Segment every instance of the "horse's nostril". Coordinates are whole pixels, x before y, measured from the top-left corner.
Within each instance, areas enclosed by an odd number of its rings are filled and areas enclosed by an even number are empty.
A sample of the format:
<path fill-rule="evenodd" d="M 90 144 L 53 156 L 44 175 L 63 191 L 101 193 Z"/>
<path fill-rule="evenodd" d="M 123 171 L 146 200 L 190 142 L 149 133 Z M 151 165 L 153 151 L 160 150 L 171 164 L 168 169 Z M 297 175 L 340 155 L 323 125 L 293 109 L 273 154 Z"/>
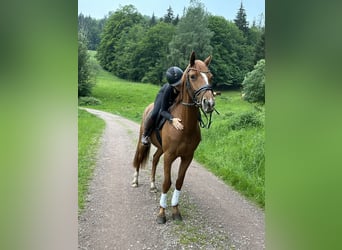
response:
<path fill-rule="evenodd" d="M 204 99 L 204 104 L 210 107 L 212 107 L 216 104 L 215 103 L 211 98 L 210 100 Z"/>

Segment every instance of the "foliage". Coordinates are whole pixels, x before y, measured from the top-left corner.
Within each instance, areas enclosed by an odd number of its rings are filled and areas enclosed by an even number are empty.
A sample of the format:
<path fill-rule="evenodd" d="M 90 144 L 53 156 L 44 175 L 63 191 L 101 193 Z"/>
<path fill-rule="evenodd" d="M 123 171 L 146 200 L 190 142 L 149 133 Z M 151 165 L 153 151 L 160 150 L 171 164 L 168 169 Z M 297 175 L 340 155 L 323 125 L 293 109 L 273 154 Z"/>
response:
<path fill-rule="evenodd" d="M 248 25 L 246 12 L 243 6 L 242 1 L 241 4 L 235 19 L 234 20 L 234 21 L 236 25 L 243 33 L 246 37 L 248 34 L 249 29 Z"/>
<path fill-rule="evenodd" d="M 91 106 L 100 105 L 101 103 L 102 102 L 98 99 L 94 97 L 84 96 L 86 97 L 80 97 L 78 100 L 78 105 L 81 106 Z"/>
<path fill-rule="evenodd" d="M 259 103 L 264 104 L 265 102 L 265 60 L 261 59 L 255 66 L 253 71 L 249 72 L 246 76 L 242 84 L 243 86 L 243 98 L 249 102 L 254 103 Z"/>
<path fill-rule="evenodd" d="M 111 14 L 106 23 L 101 37 L 101 41 L 97 51 L 97 57 L 99 61 L 101 66 L 105 69 L 111 72 L 116 73 L 116 69 L 120 66 L 116 59 L 116 55 L 119 51 L 120 43 L 120 39 L 135 25 L 144 22 L 144 18 L 137 10 L 133 5 L 126 5 L 119 9 L 115 12 Z"/>
<path fill-rule="evenodd" d="M 183 16 L 175 18 L 171 6 L 166 10 L 166 14 L 158 21 L 154 15 L 150 17 L 141 15 L 132 4 L 121 7 L 107 18 L 101 37 L 101 41 L 97 51 L 97 57 L 102 67 L 117 76 L 129 80 L 160 85 L 165 81 L 164 76 L 166 69 L 174 64 L 184 69 L 188 63 L 190 53 L 194 50 L 198 58 L 205 59 L 209 54 L 214 57 L 209 68 L 215 76 L 212 83 L 214 87 L 227 86 L 240 87 L 246 74 L 251 71 L 258 60 L 264 57 L 264 28 L 254 25 L 250 29 L 245 21 L 246 31 L 240 30 L 236 23 L 219 16 L 211 16 L 206 12 L 205 7 L 199 0 L 191 0 L 188 8 L 184 9 Z M 242 6 L 239 10 L 241 18 L 246 18 L 246 14 Z"/>
<path fill-rule="evenodd" d="M 190 55 L 192 51 L 195 51 L 198 58 L 204 59 L 212 53 L 212 47 L 210 44 L 210 40 L 213 34 L 208 27 L 208 14 L 205 10 L 203 4 L 195 0 L 190 0 L 190 7 L 187 8 L 184 15 L 179 22 L 176 28 L 176 31 L 169 45 L 170 51 L 169 60 L 171 64 L 179 66 L 181 68 L 185 68 L 188 64 Z"/>
<path fill-rule="evenodd" d="M 239 66 L 239 55 L 242 50 L 241 46 L 244 42 L 244 38 L 241 31 L 237 28 L 235 24 L 227 20 L 222 17 L 214 16 L 209 16 L 209 23 L 208 27 L 214 34 L 211 39 L 211 44 L 213 48 L 213 60 L 210 66 L 211 70 L 215 77 L 214 80 L 214 86 L 218 85 L 227 84 L 231 84 L 235 85 L 242 81 L 240 78 L 241 73 L 240 72 L 241 70 Z"/>
<path fill-rule="evenodd" d="M 209 28 L 214 34 L 210 41 L 213 48 L 213 60 L 210 67 L 215 77 L 214 80 L 214 86 L 230 84 L 237 86 L 241 84 L 244 78 L 245 74 L 251 70 L 254 64 L 255 50 L 253 45 L 248 44 L 248 40 L 233 22 L 228 21 L 222 17 L 214 16 L 209 16 Z"/>
<path fill-rule="evenodd" d="M 81 12 L 78 17 L 78 32 L 83 34 L 86 37 L 87 41 L 87 49 L 90 50 L 96 50 L 100 42 L 100 35 L 102 31 L 106 18 L 98 20 L 94 19 L 89 16 L 85 17 Z"/>
<path fill-rule="evenodd" d="M 173 25 L 177 25 L 178 24 L 180 19 L 178 13 L 175 19 L 174 17 L 174 20 L 172 22 Z"/>
<path fill-rule="evenodd" d="M 90 70 L 92 74 L 92 78 L 94 78 L 94 81 L 97 80 L 95 79 L 98 72 L 102 69 L 95 57 L 96 51 L 94 51 L 88 50 L 89 60 L 89 62 Z"/>
<path fill-rule="evenodd" d="M 169 8 L 167 10 L 167 14 L 164 15 L 163 21 L 166 23 L 172 23 L 174 19 L 174 14 L 171 6 L 169 6 Z"/>
<path fill-rule="evenodd" d="M 85 199 L 88 188 L 88 181 L 90 178 L 94 168 L 96 156 L 97 149 L 99 145 L 99 139 L 104 128 L 105 124 L 103 120 L 99 119 L 94 116 L 83 110 L 79 110 L 78 113 L 78 204 L 80 212 L 84 207 Z"/>
<path fill-rule="evenodd" d="M 143 76 L 140 80 L 143 82 L 148 82 L 160 85 L 165 82 L 164 78 L 165 72 L 168 67 L 172 66 L 167 59 L 167 55 L 169 54 L 168 43 L 172 38 L 175 32 L 175 26 L 167 23 L 161 22 L 156 25 L 148 30 L 145 36 L 142 41 L 141 46 L 139 53 L 139 64 L 137 67 L 143 72 Z"/>
<path fill-rule="evenodd" d="M 91 74 L 89 62 L 89 56 L 87 53 L 86 40 L 82 34 L 78 34 L 78 96 L 88 96 L 92 93 L 91 92 L 93 85 L 93 83 L 91 83 Z"/>
<path fill-rule="evenodd" d="M 139 64 L 139 57 L 141 56 L 139 52 L 139 48 L 142 47 L 141 39 L 145 34 L 145 28 L 140 24 L 135 24 L 128 30 L 122 34 L 115 48 L 116 50 L 115 57 L 115 61 L 112 62 L 112 71 L 119 77 L 135 81 L 140 81 L 142 77 L 143 72 L 138 68 Z"/>
<path fill-rule="evenodd" d="M 255 59 L 255 63 L 261 59 L 265 59 L 265 29 L 262 29 L 261 31 L 262 33 L 258 42 L 257 42 L 255 50 L 256 50 Z"/>
<path fill-rule="evenodd" d="M 155 13 L 153 13 L 151 18 L 149 22 L 149 25 L 152 26 L 153 26 L 157 23 L 156 18 L 154 14 Z"/>
<path fill-rule="evenodd" d="M 259 127 L 263 126 L 264 122 L 263 120 L 263 116 L 258 112 L 251 110 L 250 111 L 246 111 L 241 113 L 236 114 L 232 116 L 228 127 L 233 130 L 245 129 L 246 128 Z"/>

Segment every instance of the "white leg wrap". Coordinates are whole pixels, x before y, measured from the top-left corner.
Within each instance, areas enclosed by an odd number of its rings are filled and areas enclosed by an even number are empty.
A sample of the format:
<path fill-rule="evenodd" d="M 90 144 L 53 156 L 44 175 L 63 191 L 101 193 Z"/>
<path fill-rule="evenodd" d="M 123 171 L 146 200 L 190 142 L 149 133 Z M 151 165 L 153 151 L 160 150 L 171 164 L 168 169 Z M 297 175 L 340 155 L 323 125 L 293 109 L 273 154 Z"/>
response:
<path fill-rule="evenodd" d="M 134 184 L 138 184 L 138 182 L 139 172 L 137 171 L 135 171 L 134 178 L 132 182 Z"/>
<path fill-rule="evenodd" d="M 167 206 L 167 194 L 166 193 L 162 193 L 161 196 L 160 201 L 160 205 L 162 208 L 166 208 Z"/>
<path fill-rule="evenodd" d="M 171 205 L 174 206 L 178 205 L 180 193 L 182 191 L 175 189 L 173 193 L 172 199 L 171 201 Z"/>

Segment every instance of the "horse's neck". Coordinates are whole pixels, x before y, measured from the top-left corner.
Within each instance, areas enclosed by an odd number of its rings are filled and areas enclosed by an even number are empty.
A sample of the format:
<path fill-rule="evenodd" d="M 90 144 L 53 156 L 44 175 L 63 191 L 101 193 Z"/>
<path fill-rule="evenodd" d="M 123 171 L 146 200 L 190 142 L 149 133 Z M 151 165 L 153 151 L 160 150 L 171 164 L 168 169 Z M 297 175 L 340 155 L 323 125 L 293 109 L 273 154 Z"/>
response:
<path fill-rule="evenodd" d="M 180 105 L 180 112 L 182 113 L 183 121 L 182 121 L 184 125 L 191 130 L 192 129 L 196 126 L 198 126 L 198 121 L 199 111 L 198 107 L 195 106 L 192 99 L 187 92 L 183 94 L 182 102 L 178 105 Z M 188 124 L 188 126 L 187 126 L 184 124 Z"/>

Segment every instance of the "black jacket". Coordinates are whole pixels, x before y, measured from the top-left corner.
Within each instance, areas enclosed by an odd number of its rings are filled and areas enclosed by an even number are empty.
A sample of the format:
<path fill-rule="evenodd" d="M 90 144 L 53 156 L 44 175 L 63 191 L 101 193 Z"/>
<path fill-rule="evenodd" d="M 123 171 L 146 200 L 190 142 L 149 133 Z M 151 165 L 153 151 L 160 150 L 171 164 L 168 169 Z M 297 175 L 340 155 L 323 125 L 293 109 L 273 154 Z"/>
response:
<path fill-rule="evenodd" d="M 175 88 L 170 85 L 170 84 L 167 83 L 163 85 L 156 97 L 154 104 L 154 108 L 152 116 L 153 117 L 155 121 L 158 115 L 158 114 L 170 121 L 171 121 L 173 117 L 172 116 L 169 111 L 169 109 L 172 105 L 177 97 L 179 93 Z"/>

